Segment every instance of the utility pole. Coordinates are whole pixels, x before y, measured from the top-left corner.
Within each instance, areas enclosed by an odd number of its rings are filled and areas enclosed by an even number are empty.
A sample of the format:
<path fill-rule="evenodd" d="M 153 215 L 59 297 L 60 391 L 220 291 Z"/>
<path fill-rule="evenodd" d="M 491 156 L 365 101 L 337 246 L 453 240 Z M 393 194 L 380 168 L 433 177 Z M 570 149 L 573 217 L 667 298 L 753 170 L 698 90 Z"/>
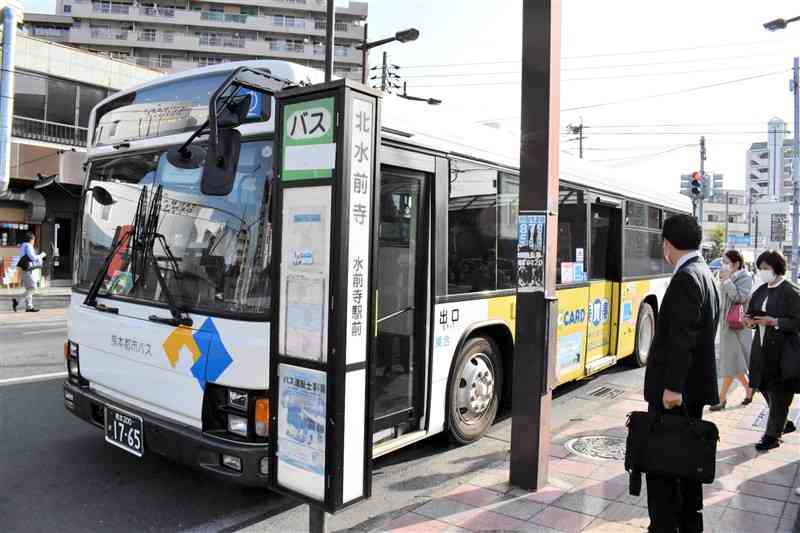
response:
<path fill-rule="evenodd" d="M 525 221 L 545 238 L 532 243 L 532 253 L 518 252 L 518 261 L 526 261 L 532 272 L 531 281 L 518 282 L 515 361 L 512 379 L 512 421 L 510 455 L 510 484 L 526 490 L 538 490 L 548 484 L 548 474 L 552 393 L 556 348 L 555 344 L 558 310 L 555 290 L 557 239 L 559 117 L 561 37 L 561 0 L 522 1 L 521 128 L 519 199 L 519 221 Z"/>
<path fill-rule="evenodd" d="M 335 7 L 334 0 L 327 0 L 326 29 L 326 41 L 325 64 L 325 82 L 329 82 L 332 80 L 333 72 L 334 45 Z"/>
<path fill-rule="evenodd" d="M 725 243 L 724 247 L 728 248 L 729 232 L 729 191 L 725 190 L 725 234 L 724 232 L 725 237 Z"/>
<path fill-rule="evenodd" d="M 582 116 L 580 119 L 581 121 L 579 125 L 575 126 L 571 124 L 567 126 L 567 127 L 571 134 L 578 135 L 579 147 L 579 158 L 582 159 L 583 155 L 584 126 Z"/>
<path fill-rule="evenodd" d="M 705 137 L 701 135 L 700 142 L 700 170 L 701 180 L 705 181 L 704 165 L 706 158 L 706 154 Z M 702 196 L 698 199 L 698 206 L 697 213 L 698 219 L 702 228 L 704 220 L 704 200 Z"/>
<path fill-rule="evenodd" d="M 755 216 L 755 229 L 754 250 L 757 254 L 758 250 L 758 241 L 759 233 L 758 235 L 759 229 L 758 230 L 759 221 L 758 212 L 756 209 Z"/>
<path fill-rule="evenodd" d="M 368 25 L 365 21 L 364 26 L 364 32 L 362 46 L 362 84 L 367 85 L 368 61 L 368 48 L 366 47 L 368 40 Z"/>
<path fill-rule="evenodd" d="M 387 52 L 383 50 L 382 60 L 381 83 L 381 91 L 386 92 L 388 85 L 388 67 Z"/>
<path fill-rule="evenodd" d="M 800 92 L 799 88 L 800 80 L 800 58 L 794 56 L 793 63 L 793 73 L 792 86 L 794 109 L 793 146 L 792 162 L 793 204 L 791 272 L 793 283 L 798 283 L 798 245 L 800 220 L 799 209 L 799 201 L 798 194 L 800 190 L 800 137 L 799 133 L 800 127 Z"/>

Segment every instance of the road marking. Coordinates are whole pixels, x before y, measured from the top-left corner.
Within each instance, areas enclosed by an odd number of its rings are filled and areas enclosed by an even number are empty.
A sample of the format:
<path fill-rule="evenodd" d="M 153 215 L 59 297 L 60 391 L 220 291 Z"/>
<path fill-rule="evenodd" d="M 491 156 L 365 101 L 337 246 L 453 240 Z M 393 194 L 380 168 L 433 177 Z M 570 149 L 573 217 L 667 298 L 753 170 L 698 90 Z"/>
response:
<path fill-rule="evenodd" d="M 67 326 L 54 328 L 46 329 L 42 329 L 34 331 L 25 331 L 21 332 L 21 335 L 27 335 L 44 334 L 50 332 L 60 332 L 67 331 Z"/>
<path fill-rule="evenodd" d="M 66 377 L 68 373 L 65 371 L 52 373 L 42 374 L 12 378 L 0 379 L 0 385 L 7 385 L 48 380 Z"/>

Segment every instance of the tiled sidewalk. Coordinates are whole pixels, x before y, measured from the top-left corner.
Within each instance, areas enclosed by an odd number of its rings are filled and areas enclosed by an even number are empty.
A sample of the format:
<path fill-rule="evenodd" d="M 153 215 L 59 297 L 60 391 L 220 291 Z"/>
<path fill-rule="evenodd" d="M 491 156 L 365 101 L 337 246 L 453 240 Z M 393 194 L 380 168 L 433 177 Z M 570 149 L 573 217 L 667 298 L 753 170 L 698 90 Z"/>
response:
<path fill-rule="evenodd" d="M 628 495 L 628 478 L 621 461 L 600 461 L 573 454 L 564 445 L 569 439 L 584 435 L 626 435 L 625 413 L 647 408 L 633 393 L 618 399 L 604 414 L 566 424 L 552 441 L 550 468 L 550 485 L 537 493 L 528 493 L 511 488 L 508 483 L 508 458 L 476 473 L 468 482 L 434 495 L 432 499 L 402 514 L 375 531 L 416 532 L 464 531 L 577 532 L 582 531 L 624 533 L 646 530 L 648 523 L 645 482 L 640 497 Z M 800 506 L 800 498 L 793 491 L 799 485 L 800 433 L 787 435 L 781 447 L 763 454 L 757 453 L 753 446 L 763 432 L 765 403 L 759 395 L 750 406 L 731 407 L 720 413 L 705 413 L 704 417 L 715 422 L 720 429 L 721 439 L 718 448 L 717 478 L 714 484 L 705 486 L 704 531 L 756 533 L 793 531 Z M 738 406 L 744 393 L 738 388 L 729 399 L 729 406 Z M 797 419 L 798 409 L 792 413 Z"/>
<path fill-rule="evenodd" d="M 55 309 L 43 309 L 37 313 L 26 313 L 22 305 L 20 309 L 17 313 L 11 312 L 0 312 L 0 327 L 6 324 L 21 324 L 66 321 L 67 309 L 63 308 Z"/>

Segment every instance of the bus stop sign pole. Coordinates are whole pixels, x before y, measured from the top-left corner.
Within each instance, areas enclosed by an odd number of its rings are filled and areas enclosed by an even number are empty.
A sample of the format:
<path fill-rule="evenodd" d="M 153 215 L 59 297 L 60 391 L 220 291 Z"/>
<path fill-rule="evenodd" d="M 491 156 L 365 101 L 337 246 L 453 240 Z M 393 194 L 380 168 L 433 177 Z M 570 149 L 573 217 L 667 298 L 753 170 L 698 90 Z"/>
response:
<path fill-rule="evenodd" d="M 523 3 L 523 29 L 518 248 L 518 281 L 516 335 L 516 352 L 514 358 L 510 468 L 510 483 L 525 490 L 537 490 L 547 485 L 550 434 L 551 391 L 554 384 L 557 302 L 555 298 L 555 273 L 558 197 L 560 29 L 561 0 L 532 0 Z"/>
<path fill-rule="evenodd" d="M 325 513 L 333 513 L 370 497 L 372 473 L 372 367 L 376 266 L 374 241 L 379 184 L 380 93 L 355 82 L 343 78 L 332 82 L 287 89 L 276 94 L 275 179 L 272 195 L 273 249 L 273 290 L 270 362 L 270 487 L 311 505 L 310 526 L 313 532 L 325 530 Z"/>

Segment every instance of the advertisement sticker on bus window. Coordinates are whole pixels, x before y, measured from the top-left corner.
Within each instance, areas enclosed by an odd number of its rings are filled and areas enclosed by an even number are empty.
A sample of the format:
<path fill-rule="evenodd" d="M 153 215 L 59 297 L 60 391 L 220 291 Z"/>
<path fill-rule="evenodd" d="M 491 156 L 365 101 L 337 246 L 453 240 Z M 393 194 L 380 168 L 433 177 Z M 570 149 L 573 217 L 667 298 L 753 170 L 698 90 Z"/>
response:
<path fill-rule="evenodd" d="M 284 109 L 283 136 L 283 161 L 281 178 L 286 181 L 328 178 L 332 178 L 336 157 L 336 145 L 334 141 L 335 113 L 333 96 L 320 99 L 286 105 Z"/>
<path fill-rule="evenodd" d="M 575 254 L 577 263 L 583 263 L 584 261 L 584 248 L 576 248 L 576 252 Z"/>
<path fill-rule="evenodd" d="M 575 273 L 574 263 L 568 262 L 561 262 L 561 282 L 564 284 L 568 284 L 572 283 L 576 281 L 574 277 Z"/>
<path fill-rule="evenodd" d="M 327 376 L 325 372 L 281 363 L 278 368 L 279 386 L 279 401 L 277 410 L 278 424 L 277 476 L 281 485 L 318 500 L 323 500 L 325 495 L 325 460 L 326 438 Z"/>
<path fill-rule="evenodd" d="M 518 218 L 518 247 L 517 252 L 518 290 L 522 292 L 532 292 L 544 290 L 545 280 L 545 252 L 546 218 L 545 214 L 520 214 Z"/>

